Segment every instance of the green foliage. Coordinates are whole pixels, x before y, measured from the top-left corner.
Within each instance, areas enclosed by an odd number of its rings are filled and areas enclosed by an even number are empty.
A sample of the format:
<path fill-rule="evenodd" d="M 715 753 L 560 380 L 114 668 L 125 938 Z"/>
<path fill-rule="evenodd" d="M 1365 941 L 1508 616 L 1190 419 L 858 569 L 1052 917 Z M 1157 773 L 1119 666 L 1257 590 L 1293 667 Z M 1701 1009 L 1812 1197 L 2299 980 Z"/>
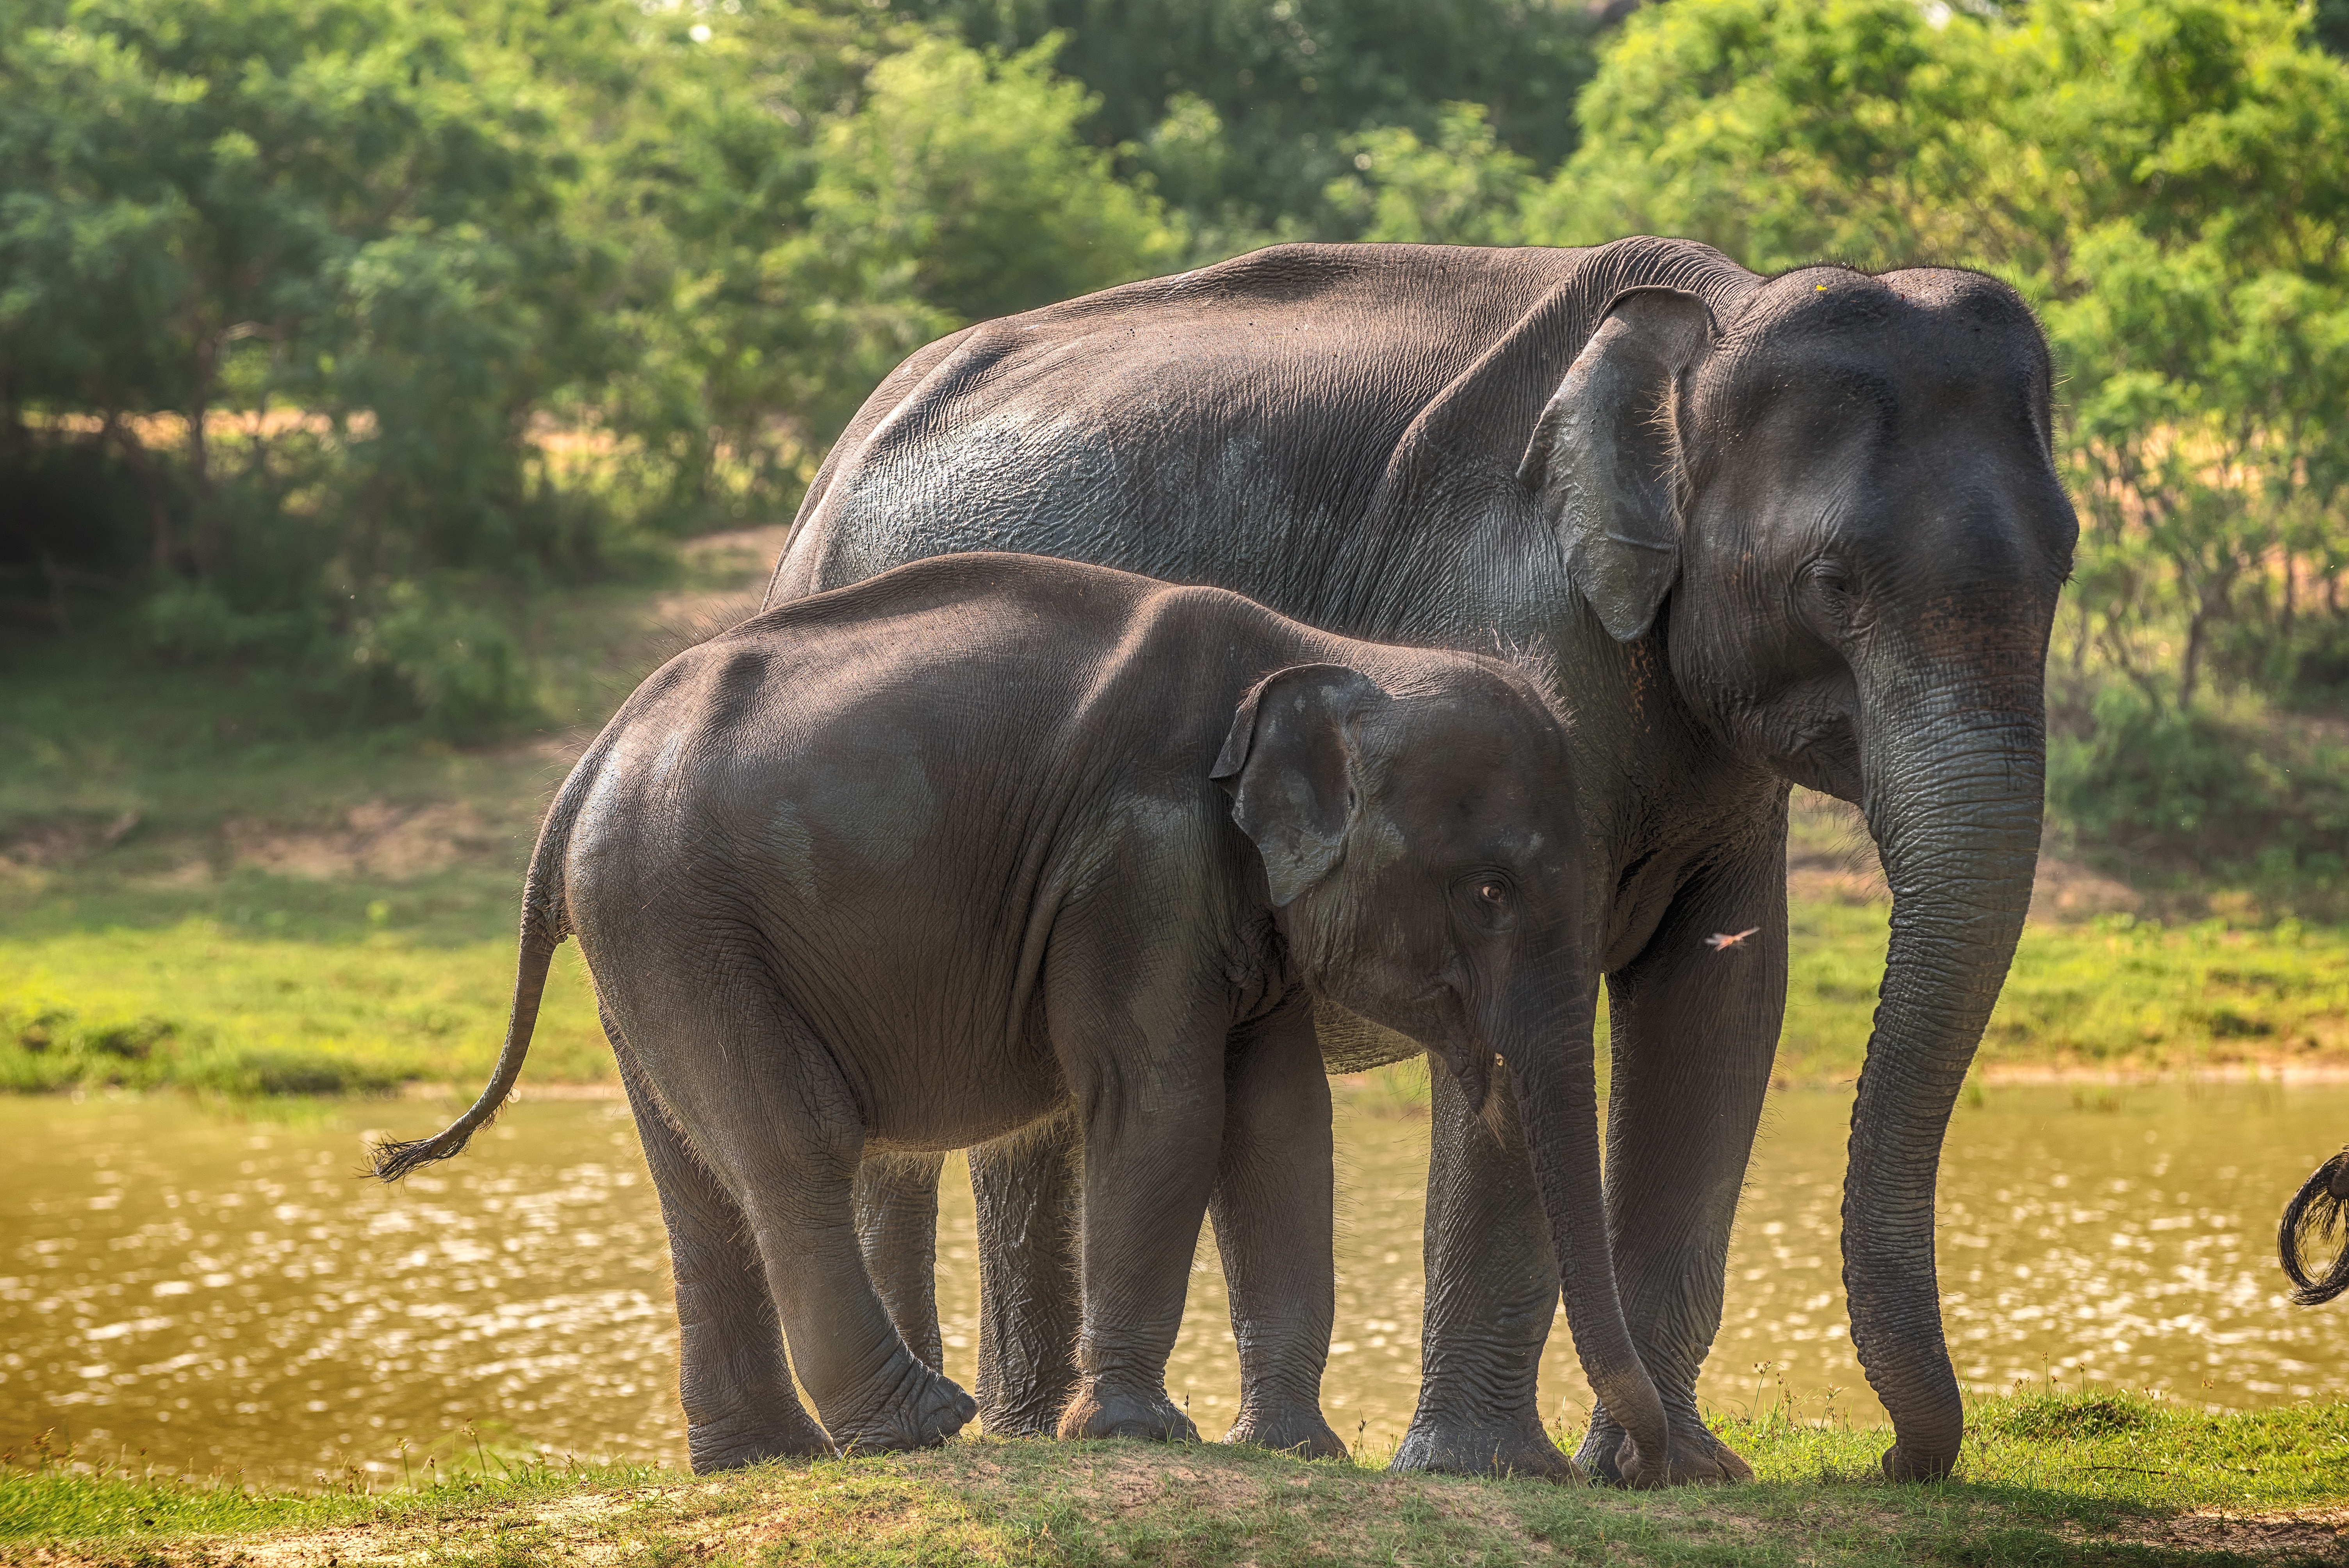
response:
<path fill-rule="evenodd" d="M 55 435 L 83 420 L 148 492 L 153 635 L 183 658 L 286 650 L 340 634 L 393 594 L 430 593 L 435 573 L 550 559 L 523 428 L 532 409 L 599 356 L 591 301 L 605 267 L 564 222 L 581 166 L 561 133 L 567 105 L 522 53 L 485 41 L 449 14 L 393 0 L 70 0 L 0 41 L 0 358 L 11 365 L 5 413 Z M 408 695 L 435 711 L 445 692 L 416 684 Z M 445 684 L 471 695 L 495 672 Z"/>
<path fill-rule="evenodd" d="M 1101 96 L 1091 123 L 1099 144 L 1123 149 L 1133 169 L 1190 217 L 1202 261 L 1275 237 L 1368 238 L 1352 206 L 1321 204 L 1326 187 L 1361 168 L 1356 137 L 1396 129 L 1434 141 L 1461 102 L 1485 106 L 1498 148 L 1543 168 L 1553 166 L 1575 146 L 1574 98 L 1591 72 L 1593 29 L 1580 5 L 1547 0 L 909 0 L 900 10 L 954 27 L 972 43 L 1016 51 L 1062 34 L 1060 67 Z"/>
<path fill-rule="evenodd" d="M 858 108 L 829 124 L 818 146 L 818 172 L 805 198 L 806 227 L 762 258 L 762 265 L 824 304 L 805 313 L 810 345 L 858 369 L 826 404 L 826 427 L 838 423 L 895 362 L 922 343 L 968 324 L 1163 271 L 1180 251 L 1157 200 L 1114 179 L 1108 155 L 1081 142 L 1077 129 L 1092 105 L 1081 86 L 1050 75 L 1053 38 L 1011 57 L 988 57 L 942 38 L 923 38 L 874 66 Z"/>
<path fill-rule="evenodd" d="M 2074 838 L 2131 860 L 2142 871 L 2253 878 L 2271 888 L 2285 889 L 2299 882 L 2319 895 L 2343 890 L 2349 835 L 2349 749 L 2322 727 L 2304 727 L 2286 721 L 2243 722 L 2208 706 L 2185 708 L 2155 701 L 2135 686 L 2116 682 L 2096 691 L 2093 713 L 2059 726 L 2050 743 L 2049 802 Z"/>
<path fill-rule="evenodd" d="M 1880 264 L 1926 254 L 1946 244 L 1954 213 L 1971 206 L 1970 144 L 1994 101 L 1986 42 L 1991 25 L 1945 9 L 1940 29 L 1910 0 L 1830 0 L 1819 5 L 1780 0 L 1727 0 L 1706 5 L 1650 7 L 1634 14 L 1577 107 L 1583 132 L 1578 152 L 1528 203 L 1528 235 L 1547 243 L 1591 243 L 1638 232 L 1698 238 L 1766 273 L 1830 256 Z"/>
<path fill-rule="evenodd" d="M 522 593 L 632 566 L 643 537 L 789 509 L 832 434 L 892 362 L 943 330 L 1169 267 L 1181 244 L 1154 196 L 1122 181 L 1079 130 L 1094 100 L 1050 69 L 1050 45 L 1000 59 L 850 6 L 658 18 L 616 0 L 546 14 L 499 7 L 463 17 L 417 0 L 29 0 L 0 38 L 0 490 L 13 490 L 0 560 L 73 621 L 60 584 L 144 599 L 133 634 L 179 662 L 297 667 L 344 707 L 468 739 L 537 715 L 512 633 Z M 116 497 L 101 543 L 60 476 Z"/>
<path fill-rule="evenodd" d="M 1330 208 L 1358 226 L 1361 239 L 1372 242 L 1503 245 L 1519 242 L 1521 227 L 1516 207 L 1533 168 L 1531 160 L 1503 148 L 1481 105 L 1460 103 L 1445 106 L 1435 144 L 1431 147 L 1407 127 L 1385 128 L 1349 139 L 1356 172 L 1333 182 L 1325 193 Z"/>

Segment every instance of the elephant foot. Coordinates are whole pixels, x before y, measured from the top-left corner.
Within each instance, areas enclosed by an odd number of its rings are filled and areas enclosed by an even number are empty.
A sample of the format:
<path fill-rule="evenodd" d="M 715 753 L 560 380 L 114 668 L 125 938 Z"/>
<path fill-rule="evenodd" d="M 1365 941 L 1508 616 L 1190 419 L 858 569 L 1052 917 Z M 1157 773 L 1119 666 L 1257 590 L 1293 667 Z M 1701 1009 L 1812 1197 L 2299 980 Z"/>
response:
<path fill-rule="evenodd" d="M 1079 1378 L 1065 1359 L 1056 1365 L 1022 1366 L 1011 1372 L 982 1363 L 977 1391 L 983 1429 L 992 1435 L 1050 1438 L 1057 1434 L 1061 1413 L 1069 1407 Z"/>
<path fill-rule="evenodd" d="M 1537 1422 L 1529 1418 L 1512 1423 L 1447 1423 L 1422 1414 L 1415 1417 L 1389 1468 L 1391 1473 L 1421 1472 L 1535 1477 L 1580 1484 L 1586 1480 L 1582 1468 L 1556 1446 Z"/>
<path fill-rule="evenodd" d="M 1225 1437 L 1226 1443 L 1247 1445 L 1315 1460 L 1348 1458 L 1348 1449 L 1325 1421 L 1317 1407 L 1292 1407 L 1262 1411 L 1252 1406 L 1244 1407 L 1240 1416 Z"/>
<path fill-rule="evenodd" d="M 853 1402 L 853 1408 L 866 1413 L 827 1424 L 841 1454 L 904 1450 L 939 1446 L 977 1416 L 977 1402 L 958 1386 L 931 1369 L 906 1351 L 895 1357 L 904 1363 L 875 1379 L 879 1392 Z"/>
<path fill-rule="evenodd" d="M 1123 1437 L 1164 1441 L 1197 1441 L 1197 1429 L 1160 1388 L 1147 1392 L 1104 1386 L 1094 1378 L 1082 1378 L 1060 1418 L 1057 1434 L 1061 1439 L 1088 1439 Z"/>
<path fill-rule="evenodd" d="M 1640 1490 L 1670 1485 L 1715 1485 L 1743 1483 L 1754 1479 L 1751 1466 L 1701 1423 L 1692 1424 L 1676 1421 L 1671 1427 L 1671 1452 L 1669 1475 L 1654 1476 L 1640 1456 L 1636 1441 L 1627 1433 L 1622 1434 L 1592 1472 L 1604 1480 Z"/>
<path fill-rule="evenodd" d="M 696 1475 L 741 1468 L 775 1458 L 829 1457 L 835 1451 L 828 1437 L 801 1412 L 793 1411 L 796 1419 L 785 1421 L 740 1418 L 689 1423 L 688 1434 L 689 1466 Z"/>
<path fill-rule="evenodd" d="M 1947 1479 L 1954 1469 L 1955 1456 L 1933 1456 L 1911 1452 L 1897 1443 L 1882 1456 L 1881 1470 L 1887 1479 L 1896 1481 L 1938 1481 Z"/>

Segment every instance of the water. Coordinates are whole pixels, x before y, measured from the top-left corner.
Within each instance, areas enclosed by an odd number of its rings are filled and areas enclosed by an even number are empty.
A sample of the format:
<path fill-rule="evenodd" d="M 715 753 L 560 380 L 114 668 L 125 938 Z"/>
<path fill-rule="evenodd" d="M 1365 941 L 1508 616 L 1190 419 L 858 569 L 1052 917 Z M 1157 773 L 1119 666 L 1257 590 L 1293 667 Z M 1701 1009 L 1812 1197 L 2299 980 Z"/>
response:
<path fill-rule="evenodd" d="M 683 1460 L 664 1238 L 626 1109 L 614 1103 L 521 1104 L 460 1161 L 389 1190 L 356 1178 L 367 1123 L 422 1128 L 437 1112 L 425 1105 L 360 1106 L 289 1122 L 242 1119 L 176 1100 L 87 1102 L 0 1099 L 0 1449 L 19 1449 L 43 1430 L 168 1470 L 305 1484 L 357 1471 L 385 1480 L 472 1451 L 469 1424 L 489 1442 L 597 1458 Z M 2274 1217 L 2290 1191 L 2349 1133 L 2349 1088 L 1997 1088 L 1958 1112 L 1941 1187 L 1940 1253 L 1946 1321 L 1961 1379 L 1980 1389 L 2084 1378 L 2168 1391 L 2199 1405 L 2248 1406 L 2349 1393 L 2349 1342 L 2339 1312 L 2290 1309 L 2270 1252 Z M 1807 1418 L 1880 1418 L 1853 1360 L 1843 1311 L 1837 1239 L 1847 1094 L 1774 1095 L 1732 1254 L 1727 1311 L 1702 1393 L 1732 1410 L 1791 1397 Z M 1417 1385 L 1425 1120 L 1341 1112 L 1339 1318 L 1324 1405 L 1340 1434 L 1382 1454 L 1407 1424 Z M 1220 1278 L 1204 1245 L 1169 1385 L 1211 1435 L 1229 1422 L 1237 1378 Z M 948 1164 L 939 1256 L 948 1371 L 968 1385 L 974 1370 L 976 1263 L 968 1192 L 957 1161 Z M 1546 1413 L 1578 1429 L 1588 1400 L 1560 1325 L 1543 1368 Z"/>

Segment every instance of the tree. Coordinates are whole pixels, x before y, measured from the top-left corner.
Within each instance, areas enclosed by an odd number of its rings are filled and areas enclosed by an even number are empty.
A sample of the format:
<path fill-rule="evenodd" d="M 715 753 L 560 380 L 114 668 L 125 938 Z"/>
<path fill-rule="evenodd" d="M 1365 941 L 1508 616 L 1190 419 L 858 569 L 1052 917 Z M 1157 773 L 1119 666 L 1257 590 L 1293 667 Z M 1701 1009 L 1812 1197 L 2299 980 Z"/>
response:
<path fill-rule="evenodd" d="M 1573 150 L 1575 98 L 1592 70 L 1594 26 L 1578 0 L 899 0 L 905 14 L 950 26 L 970 43 L 1017 51 L 1057 32 L 1068 39 L 1058 64 L 1100 97 L 1086 126 L 1096 145 L 1113 150 L 1186 215 L 1204 252 L 1278 237 L 1356 238 L 1359 209 L 1323 205 L 1323 191 L 1354 170 L 1355 137 L 1393 127 L 1428 142 L 1441 139 L 1451 103 L 1484 105 L 1496 145 L 1547 170 Z"/>
<path fill-rule="evenodd" d="M 2299 13 L 2257 0 L 2037 0 L 1990 18 L 1890 0 L 1724 0 L 1644 9 L 1630 19 L 1579 105 L 1584 139 L 1573 160 L 1523 207 L 1529 237 L 1579 243 L 1642 230 L 1702 237 L 1763 271 L 1832 256 L 1876 267 L 1914 261 L 1971 262 L 2007 275 L 2040 304 L 2063 367 L 2068 409 L 2064 447 L 2087 521 L 2070 610 L 2075 659 L 2093 645 L 2156 701 L 2194 701 L 2220 644 L 2273 679 L 2312 565 L 2329 580 L 2342 566 L 2349 366 L 2349 67 L 2305 45 Z"/>

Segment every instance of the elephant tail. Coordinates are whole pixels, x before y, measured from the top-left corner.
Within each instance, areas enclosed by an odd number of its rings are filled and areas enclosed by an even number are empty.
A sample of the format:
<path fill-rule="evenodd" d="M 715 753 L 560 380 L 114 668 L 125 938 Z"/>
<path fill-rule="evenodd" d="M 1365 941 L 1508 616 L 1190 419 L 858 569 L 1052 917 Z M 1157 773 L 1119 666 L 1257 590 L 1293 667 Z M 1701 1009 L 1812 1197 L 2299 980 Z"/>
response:
<path fill-rule="evenodd" d="M 474 1104 L 444 1130 L 429 1138 L 412 1140 L 381 1140 L 370 1150 L 372 1174 L 386 1182 L 396 1181 L 419 1166 L 455 1156 L 466 1147 L 471 1136 L 496 1116 L 516 1084 L 530 1047 L 554 951 L 570 934 L 563 882 L 569 834 L 588 784 L 598 771 L 605 744 L 600 738 L 572 772 L 542 828 L 525 882 L 520 932 L 520 952 L 507 1032 L 489 1085 Z"/>
<path fill-rule="evenodd" d="M 2341 1246 L 2322 1277 L 2312 1277 L 2302 1255 L 2311 1243 L 2327 1245 L 2340 1233 L 2344 1215 L 2349 1213 L 2349 1148 L 2323 1163 L 2288 1204 L 2280 1222 L 2278 1239 L 2280 1263 L 2294 1286 L 2291 1297 L 2297 1305 L 2311 1306 L 2329 1302 L 2349 1288 L 2349 1243 Z"/>

